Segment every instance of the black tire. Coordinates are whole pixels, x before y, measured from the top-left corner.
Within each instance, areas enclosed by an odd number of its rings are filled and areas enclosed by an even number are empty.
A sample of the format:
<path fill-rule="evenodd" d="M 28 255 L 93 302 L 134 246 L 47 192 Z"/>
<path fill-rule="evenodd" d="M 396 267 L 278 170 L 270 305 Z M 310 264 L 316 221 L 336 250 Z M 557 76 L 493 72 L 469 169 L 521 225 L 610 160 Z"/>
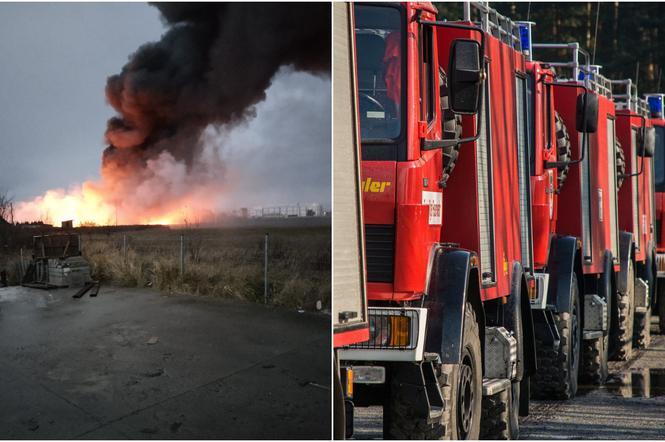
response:
<path fill-rule="evenodd" d="M 611 338 L 612 360 L 624 361 L 628 360 L 632 355 L 633 334 L 635 314 L 634 287 L 635 281 L 633 261 L 629 259 L 627 273 L 627 284 L 626 293 L 617 293 L 617 307 L 614 312 L 615 327 L 612 328 Z"/>
<path fill-rule="evenodd" d="M 442 364 L 438 366 L 437 375 L 444 402 L 444 411 L 439 422 L 430 424 L 423 418 L 414 414 L 411 403 L 404 401 L 404 395 L 400 393 L 398 380 L 392 379 L 391 387 L 390 406 L 384 408 L 384 439 L 397 440 L 451 440 L 451 434 L 450 411 L 451 407 L 452 386 L 456 366 L 451 364 Z"/>
<path fill-rule="evenodd" d="M 651 316 L 651 309 L 652 308 L 648 307 L 646 313 L 635 313 L 635 326 L 634 331 L 633 342 L 635 347 L 640 349 L 644 349 L 649 347 L 651 342 L 651 332 L 650 328 Z"/>
<path fill-rule="evenodd" d="M 505 390 L 491 396 L 484 396 L 482 403 L 482 424 L 480 438 L 482 440 L 509 440 L 518 438 L 511 435 L 510 428 L 510 412 L 511 402 L 509 398 L 510 390 Z"/>
<path fill-rule="evenodd" d="M 555 124 L 557 153 L 557 162 L 566 162 L 570 161 L 572 155 L 570 137 L 566 126 L 558 112 L 555 112 Z M 569 169 L 569 165 L 567 164 L 563 166 L 558 166 L 557 171 L 558 191 L 561 189 L 567 177 Z"/>
<path fill-rule="evenodd" d="M 563 312 L 554 314 L 555 321 L 560 337 L 560 343 L 558 351 L 547 347 L 542 342 L 537 342 L 537 370 L 531 381 L 531 389 L 534 397 L 544 399 L 569 399 L 575 397 L 578 386 L 578 376 L 580 365 L 580 349 L 581 343 L 580 300 L 576 274 L 573 273 L 572 293 L 573 301 L 573 311 L 569 313 Z"/>
<path fill-rule="evenodd" d="M 585 340 L 583 346 L 583 367 L 581 376 L 581 380 L 585 383 L 595 385 L 602 385 L 608 377 L 608 352 L 609 336 L 607 335 L 600 338 L 589 340 Z"/>
<path fill-rule="evenodd" d="M 463 439 L 478 440 L 480 433 L 482 394 L 482 369 L 479 330 L 474 311 L 471 305 L 467 303 L 465 312 L 462 349 L 462 364 L 440 364 L 437 371 L 438 379 L 444 401 L 444 410 L 440 421 L 429 425 L 426 419 L 415 415 L 410 404 L 404 400 L 400 393 L 398 380 L 393 379 L 391 385 L 390 406 L 384 408 L 384 439 L 415 440 L 436 440 Z"/>
<path fill-rule="evenodd" d="M 456 440 L 477 440 L 480 435 L 481 414 L 482 406 L 482 367 L 481 350 L 479 334 L 479 328 L 474 310 L 470 303 L 466 303 L 465 312 L 461 363 L 456 370 L 451 399 L 452 406 L 450 410 L 451 431 L 451 437 Z"/>
<path fill-rule="evenodd" d="M 625 154 L 621 144 L 618 139 L 615 138 L 616 152 L 616 174 L 617 172 L 616 185 L 617 191 L 620 189 L 624 180 L 624 176 L 626 172 L 626 167 Z"/>
<path fill-rule="evenodd" d="M 512 381 L 510 393 L 511 396 L 508 411 L 508 422 L 509 426 L 508 431 L 511 440 L 519 438 L 519 418 L 520 396 L 520 382 L 524 377 L 524 338 L 520 297 L 528 295 L 521 292 L 521 279 L 518 287 L 512 287 L 514 294 L 508 297 L 507 302 L 504 308 L 504 324 L 507 329 L 512 332 L 517 341 L 517 363 L 516 378 Z"/>
<path fill-rule="evenodd" d="M 582 365 L 580 378 L 584 383 L 596 385 L 600 385 L 604 383 L 607 378 L 608 372 L 609 348 L 611 331 L 615 325 L 613 311 L 613 286 L 611 282 L 612 278 L 610 270 L 606 268 L 606 273 L 602 274 L 598 286 L 598 295 L 607 302 L 608 316 L 608 326 L 610 331 L 602 337 L 590 340 L 584 340 L 583 346 Z"/>

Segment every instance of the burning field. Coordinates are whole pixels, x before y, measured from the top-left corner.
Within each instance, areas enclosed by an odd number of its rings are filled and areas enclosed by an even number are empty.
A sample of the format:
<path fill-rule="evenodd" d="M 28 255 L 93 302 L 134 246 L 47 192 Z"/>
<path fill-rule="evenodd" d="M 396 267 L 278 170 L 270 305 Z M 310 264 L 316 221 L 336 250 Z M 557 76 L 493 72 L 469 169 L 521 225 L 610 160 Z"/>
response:
<path fill-rule="evenodd" d="M 132 54 L 120 73 L 109 77 L 106 86 L 106 100 L 117 114 L 108 121 L 99 180 L 85 182 L 67 190 L 50 190 L 32 200 L 18 203 L 14 219 L 21 221 L 42 220 L 56 225 L 65 220 L 74 220 L 74 225 L 153 224 L 181 224 L 188 219 L 206 220 L 218 208 L 224 198 L 233 198 L 223 153 L 225 133 L 255 117 L 257 104 L 263 101 L 276 73 L 283 67 L 328 77 L 330 66 L 330 6 L 325 4 L 241 4 L 159 3 L 154 5 L 160 12 L 167 29 L 160 41 L 145 44 Z"/>

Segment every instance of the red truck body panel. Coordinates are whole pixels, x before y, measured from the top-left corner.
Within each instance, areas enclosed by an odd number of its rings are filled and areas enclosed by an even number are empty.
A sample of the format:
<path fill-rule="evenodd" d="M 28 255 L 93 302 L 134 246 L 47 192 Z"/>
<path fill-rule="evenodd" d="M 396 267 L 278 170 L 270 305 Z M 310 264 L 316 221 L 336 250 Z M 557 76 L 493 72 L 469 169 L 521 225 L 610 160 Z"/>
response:
<path fill-rule="evenodd" d="M 583 274 L 602 274 L 604 253 L 611 250 L 614 261 L 614 270 L 619 272 L 618 221 L 616 206 L 612 207 L 612 199 L 616 199 L 616 191 L 610 187 L 615 184 L 612 176 L 615 166 L 614 154 L 608 151 L 608 120 L 615 120 L 615 104 L 605 96 L 599 95 L 598 125 L 596 133 L 588 134 L 588 142 L 587 161 L 571 166 L 567 180 L 559 196 L 557 229 L 558 233 L 577 237 L 582 240 L 583 260 Z M 579 158 L 581 154 L 580 145 L 582 134 L 576 130 L 576 97 L 582 93 L 581 89 L 565 87 L 554 87 L 556 109 L 564 120 L 570 134 L 571 142 L 572 158 Z M 583 193 L 582 170 L 587 163 L 589 167 L 588 197 Z M 588 214 L 587 234 L 584 233 L 584 224 L 583 205 Z M 612 217 L 617 228 L 612 232 Z M 589 201 L 588 205 L 582 202 Z"/>
<path fill-rule="evenodd" d="M 490 115 L 491 173 L 492 185 L 491 194 L 494 223 L 492 248 L 495 272 L 494 284 L 482 286 L 481 298 L 485 300 L 509 296 L 512 273 L 512 263 L 521 260 L 520 222 L 516 127 L 515 79 L 518 72 L 524 75 L 525 63 L 523 55 L 494 37 L 486 35 L 485 55 L 490 61 L 488 71 Z M 461 145 L 460 156 L 443 195 L 444 208 L 442 241 L 457 243 L 463 248 L 480 251 L 478 178 L 477 165 L 478 160 L 478 142 Z M 476 129 L 475 117 L 465 117 L 463 124 L 463 136 L 472 136 Z M 453 38 L 474 38 L 470 33 L 452 33 L 439 40 L 440 46 L 448 47 L 442 40 Z M 448 58 L 448 50 L 443 50 L 444 58 Z"/>
<path fill-rule="evenodd" d="M 626 174 L 635 174 L 639 172 L 643 161 L 643 172 L 638 176 L 625 178 L 619 193 L 619 225 L 621 230 L 633 233 L 635 245 L 635 262 L 645 262 L 647 255 L 647 246 L 652 239 L 651 212 L 650 204 L 651 200 L 649 196 L 651 179 L 651 158 L 640 158 L 637 154 L 637 149 L 635 133 L 641 130 L 644 121 L 637 113 L 626 110 L 619 110 L 617 114 L 617 124 L 616 128 L 617 136 L 623 148 L 626 162 Z"/>
<path fill-rule="evenodd" d="M 552 87 L 546 87 L 545 82 L 554 82 L 554 74 L 552 70 L 544 67 L 538 62 L 527 62 L 527 72 L 534 80 L 534 108 L 533 147 L 531 152 L 533 157 L 533 170 L 531 178 L 532 224 L 534 264 L 535 269 L 543 269 L 547 263 L 551 236 L 556 232 L 558 195 L 557 182 L 557 168 L 544 168 L 545 161 L 557 161 L 556 142 L 556 134 L 554 128 L 555 107 Z"/>

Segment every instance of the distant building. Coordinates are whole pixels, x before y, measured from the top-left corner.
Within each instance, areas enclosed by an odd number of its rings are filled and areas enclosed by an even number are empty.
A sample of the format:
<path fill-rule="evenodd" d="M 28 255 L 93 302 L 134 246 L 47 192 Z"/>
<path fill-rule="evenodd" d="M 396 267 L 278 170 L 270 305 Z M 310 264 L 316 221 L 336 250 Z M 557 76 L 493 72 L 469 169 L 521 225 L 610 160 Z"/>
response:
<path fill-rule="evenodd" d="M 302 204 L 298 203 L 294 205 L 271 206 L 265 207 L 255 207 L 248 209 L 248 216 L 252 218 L 277 218 L 300 217 L 319 217 L 325 215 L 323 207 L 320 203 Z"/>

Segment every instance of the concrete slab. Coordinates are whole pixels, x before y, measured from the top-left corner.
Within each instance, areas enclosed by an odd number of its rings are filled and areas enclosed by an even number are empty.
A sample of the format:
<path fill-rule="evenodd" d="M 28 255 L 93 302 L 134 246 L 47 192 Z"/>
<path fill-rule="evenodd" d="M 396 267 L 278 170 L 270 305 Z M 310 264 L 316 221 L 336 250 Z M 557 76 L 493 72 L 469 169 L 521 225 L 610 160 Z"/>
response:
<path fill-rule="evenodd" d="M 162 296 L 153 290 L 102 288 L 97 298 L 70 299 L 75 290 L 46 291 L 13 287 L 0 290 L 0 352 L 3 356 L 0 368 L 3 416 L 10 416 L 0 422 L 1 438 L 166 438 L 197 437 L 220 438 L 243 437 L 330 438 L 330 316 L 274 310 L 263 306 L 189 296 Z M 235 424 L 232 415 L 241 421 L 242 425 Z M 311 382 L 324 387 L 311 387 Z"/>

